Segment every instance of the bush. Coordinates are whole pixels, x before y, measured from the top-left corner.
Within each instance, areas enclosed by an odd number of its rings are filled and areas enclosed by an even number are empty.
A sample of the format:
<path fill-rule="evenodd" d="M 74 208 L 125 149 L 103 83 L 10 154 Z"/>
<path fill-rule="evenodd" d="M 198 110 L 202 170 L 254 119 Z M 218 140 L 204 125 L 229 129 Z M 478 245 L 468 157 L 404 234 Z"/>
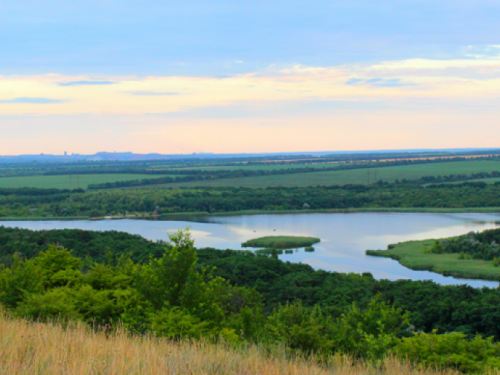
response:
<path fill-rule="evenodd" d="M 483 339 L 480 335 L 471 340 L 467 340 L 465 334 L 456 332 L 438 335 L 435 330 L 433 333 L 419 333 L 412 337 L 408 338 L 403 338 L 394 349 L 398 356 L 424 365 L 455 369 L 467 373 L 481 373 L 491 367 L 500 367 L 500 343 L 493 343 L 493 338 Z"/>
<path fill-rule="evenodd" d="M 311 311 L 306 310 L 300 301 L 285 306 L 281 306 L 276 310 L 272 314 L 268 319 L 267 326 L 268 334 L 271 339 L 276 342 L 283 342 L 293 350 L 299 351 L 307 353 L 318 352 L 328 353 L 331 352 L 333 343 L 328 332 L 332 323 L 331 319 L 321 314 L 320 310 L 316 308 Z"/>
<path fill-rule="evenodd" d="M 152 330 L 156 335 L 169 338 L 169 339 L 192 338 L 198 338 L 207 333 L 207 322 L 202 322 L 196 317 L 176 307 L 169 309 L 164 307 L 162 310 L 151 315 Z"/>
<path fill-rule="evenodd" d="M 396 345 L 398 341 L 397 335 L 408 327 L 409 323 L 409 314 L 382 301 L 380 295 L 376 295 L 369 303 L 367 309 L 361 311 L 354 303 L 348 312 L 341 317 L 337 323 L 335 335 L 336 336 L 335 343 L 337 351 L 360 357 L 366 358 L 370 360 L 378 360 L 388 353 L 390 349 Z"/>
<path fill-rule="evenodd" d="M 430 252 L 433 253 L 437 254 L 441 254 L 445 252 L 445 250 L 441 242 L 436 240 L 433 246 L 431 247 Z"/>

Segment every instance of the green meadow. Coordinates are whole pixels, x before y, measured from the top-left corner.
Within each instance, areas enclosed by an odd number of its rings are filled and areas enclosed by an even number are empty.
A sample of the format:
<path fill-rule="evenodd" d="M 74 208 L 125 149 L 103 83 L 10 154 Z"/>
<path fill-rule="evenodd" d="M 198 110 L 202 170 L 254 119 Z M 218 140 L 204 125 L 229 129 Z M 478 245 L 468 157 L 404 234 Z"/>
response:
<path fill-rule="evenodd" d="M 176 171 L 181 170 L 193 169 L 194 170 L 242 170 L 262 170 L 266 171 L 271 170 L 286 169 L 309 168 L 319 169 L 330 168 L 337 166 L 342 163 L 334 162 L 330 162 L 328 163 L 306 164 L 277 164 L 271 163 L 267 164 L 263 163 L 258 165 L 249 165 L 245 163 L 240 163 L 228 166 L 206 166 L 202 165 L 185 168 L 170 168 L 167 166 L 155 166 L 151 168 L 156 170 L 160 169 L 164 169 L 173 173 Z"/>
<path fill-rule="evenodd" d="M 479 161 L 447 162 L 374 168 L 332 171 L 324 171 L 290 174 L 247 177 L 206 181 L 198 181 L 147 186 L 146 188 L 171 187 L 177 187 L 184 186 L 188 187 L 201 186 L 224 187 L 246 187 L 259 188 L 283 186 L 288 187 L 298 186 L 299 187 L 323 185 L 366 184 L 380 180 L 388 182 L 392 182 L 397 179 L 414 179 L 426 176 L 440 176 L 455 174 L 468 174 L 482 172 L 500 171 L 500 161 L 481 160 Z"/>
<path fill-rule="evenodd" d="M 21 188 L 25 187 L 34 188 L 78 189 L 79 188 L 86 189 L 89 184 L 97 184 L 101 183 L 121 181 L 141 179 L 154 178 L 155 176 L 144 174 L 80 174 L 76 175 L 63 175 L 43 176 L 43 175 L 19 177 L 4 177 L 0 178 L 0 188 Z"/>
<path fill-rule="evenodd" d="M 424 249 L 431 246 L 435 242 L 434 238 L 429 240 L 404 242 L 389 246 L 389 250 L 367 250 L 366 254 L 372 256 L 388 257 L 396 260 L 404 266 L 413 270 L 426 270 L 438 273 L 447 276 L 493 280 L 500 280 L 500 267 L 495 267 L 492 261 L 488 261 L 476 259 L 460 260 L 457 253 L 438 254 L 424 253 Z"/>

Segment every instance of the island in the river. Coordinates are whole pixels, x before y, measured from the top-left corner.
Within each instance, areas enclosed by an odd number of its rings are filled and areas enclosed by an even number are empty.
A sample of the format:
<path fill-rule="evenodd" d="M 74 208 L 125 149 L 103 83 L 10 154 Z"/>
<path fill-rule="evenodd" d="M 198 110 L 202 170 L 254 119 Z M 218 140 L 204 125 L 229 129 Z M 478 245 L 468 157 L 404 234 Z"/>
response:
<path fill-rule="evenodd" d="M 267 236 L 263 237 L 254 239 L 242 243 L 242 247 L 265 248 L 288 249 L 293 248 L 310 247 L 315 244 L 320 242 L 320 239 L 315 237 L 288 236 Z"/>

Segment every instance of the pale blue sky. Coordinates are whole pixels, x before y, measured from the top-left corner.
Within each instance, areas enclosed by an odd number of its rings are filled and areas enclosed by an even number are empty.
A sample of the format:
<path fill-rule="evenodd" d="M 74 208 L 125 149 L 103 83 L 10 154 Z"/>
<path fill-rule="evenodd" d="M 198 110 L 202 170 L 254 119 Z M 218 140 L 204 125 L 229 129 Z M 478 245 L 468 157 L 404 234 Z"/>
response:
<path fill-rule="evenodd" d="M 75 1 L 59 0 L 29 0 L 7 1 L 0 1 L 0 74 L 39 74 L 54 72 L 63 74 L 166 75 L 176 74 L 199 75 L 219 75 L 260 70 L 274 64 L 281 66 L 292 64 L 322 66 L 413 58 L 444 59 L 462 57 L 467 46 L 484 46 L 498 43 L 500 32 L 500 0 L 383 0 L 303 1 L 261 0 L 245 1 L 223 0 L 204 1 L 98 0 Z"/>

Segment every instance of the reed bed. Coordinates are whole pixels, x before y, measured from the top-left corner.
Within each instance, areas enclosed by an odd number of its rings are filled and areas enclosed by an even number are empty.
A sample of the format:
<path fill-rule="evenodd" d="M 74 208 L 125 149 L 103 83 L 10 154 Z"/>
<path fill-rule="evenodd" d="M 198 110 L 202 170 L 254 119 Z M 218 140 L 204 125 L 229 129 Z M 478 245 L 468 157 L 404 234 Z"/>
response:
<path fill-rule="evenodd" d="M 207 375 L 211 374 L 266 375 L 282 374 L 299 375 L 311 374 L 366 375 L 384 374 L 389 375 L 457 375 L 452 371 L 441 371 L 429 369 L 420 369 L 392 358 L 387 358 L 382 365 L 376 368 L 360 362 L 355 362 L 347 357 L 336 356 L 326 363 L 321 363 L 312 358 L 290 357 L 284 348 L 278 348 L 272 353 L 256 345 L 234 348 L 221 344 L 214 344 L 207 342 L 175 342 L 153 337 L 132 336 L 121 330 L 112 333 L 98 332 L 76 323 L 65 327 L 59 324 L 36 323 L 10 318 L 0 313 L 0 374 L 157 374 L 188 374 Z"/>

